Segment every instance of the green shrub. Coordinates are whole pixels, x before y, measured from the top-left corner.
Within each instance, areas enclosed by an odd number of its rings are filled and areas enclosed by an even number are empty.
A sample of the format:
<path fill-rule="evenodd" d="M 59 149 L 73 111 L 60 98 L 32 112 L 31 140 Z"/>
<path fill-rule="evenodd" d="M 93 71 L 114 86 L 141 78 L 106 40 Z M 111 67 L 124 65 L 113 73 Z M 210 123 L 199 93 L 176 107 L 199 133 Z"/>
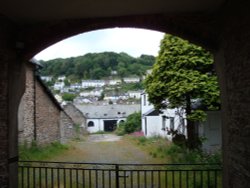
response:
<path fill-rule="evenodd" d="M 115 132 L 116 134 L 121 136 L 127 134 L 132 133 L 138 131 L 140 131 L 141 127 L 141 114 L 140 112 L 136 112 L 128 116 L 125 122 L 123 122 L 119 123 L 119 124 Z"/>
<path fill-rule="evenodd" d="M 122 136 L 126 134 L 124 122 L 118 124 L 120 125 L 116 128 L 115 133 L 116 134 L 119 136 Z"/>

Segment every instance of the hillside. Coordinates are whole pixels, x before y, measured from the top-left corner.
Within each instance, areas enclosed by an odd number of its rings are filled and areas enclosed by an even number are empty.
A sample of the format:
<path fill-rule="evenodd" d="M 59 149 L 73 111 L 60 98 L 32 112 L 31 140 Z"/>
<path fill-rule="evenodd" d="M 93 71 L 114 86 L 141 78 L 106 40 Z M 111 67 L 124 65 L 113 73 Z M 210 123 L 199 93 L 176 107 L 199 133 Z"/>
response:
<path fill-rule="evenodd" d="M 113 76 L 118 77 L 126 77 L 134 75 L 141 76 L 145 74 L 146 70 L 150 69 L 153 64 L 154 64 L 155 60 L 155 56 L 146 55 L 142 55 L 137 58 L 135 58 L 125 53 L 105 52 L 101 53 L 89 53 L 83 56 L 74 57 L 70 58 L 62 59 L 56 59 L 48 61 L 39 61 L 43 67 L 40 73 L 43 77 L 49 75 L 55 77 L 62 75 L 64 75 L 72 80 L 91 79 L 101 79 L 106 78 L 113 74 Z"/>

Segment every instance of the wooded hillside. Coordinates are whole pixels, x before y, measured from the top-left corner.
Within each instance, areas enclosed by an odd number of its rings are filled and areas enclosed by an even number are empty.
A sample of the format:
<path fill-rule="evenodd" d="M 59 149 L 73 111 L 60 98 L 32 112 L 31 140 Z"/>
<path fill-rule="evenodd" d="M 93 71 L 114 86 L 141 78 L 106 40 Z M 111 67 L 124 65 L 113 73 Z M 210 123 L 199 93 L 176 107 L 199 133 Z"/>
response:
<path fill-rule="evenodd" d="M 41 71 L 41 75 L 44 76 L 48 75 L 52 76 L 57 77 L 61 75 L 64 75 L 74 80 L 83 79 L 101 79 L 110 76 L 112 71 L 118 77 L 125 77 L 133 75 L 141 76 L 147 72 L 145 71 L 151 68 L 155 61 L 155 57 L 148 55 L 142 55 L 137 58 L 135 58 L 125 53 L 104 52 L 102 53 L 89 53 L 83 56 L 74 57 L 70 58 L 62 59 L 61 58 L 48 61 L 39 61 L 43 67 Z"/>

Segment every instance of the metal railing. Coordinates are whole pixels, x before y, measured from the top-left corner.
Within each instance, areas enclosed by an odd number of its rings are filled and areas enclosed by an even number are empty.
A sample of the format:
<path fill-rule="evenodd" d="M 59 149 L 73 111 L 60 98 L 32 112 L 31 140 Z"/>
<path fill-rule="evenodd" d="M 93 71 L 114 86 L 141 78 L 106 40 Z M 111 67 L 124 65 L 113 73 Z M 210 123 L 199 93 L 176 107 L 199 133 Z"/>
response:
<path fill-rule="evenodd" d="M 89 188 L 113 188 L 130 188 L 134 187 L 139 188 L 197 188 L 217 188 L 222 187 L 221 164 L 117 164 L 95 163 L 80 163 L 58 162 L 25 161 L 19 161 L 19 188 L 45 188 L 64 188 L 68 187 L 73 188 L 78 188 L 82 187 Z"/>

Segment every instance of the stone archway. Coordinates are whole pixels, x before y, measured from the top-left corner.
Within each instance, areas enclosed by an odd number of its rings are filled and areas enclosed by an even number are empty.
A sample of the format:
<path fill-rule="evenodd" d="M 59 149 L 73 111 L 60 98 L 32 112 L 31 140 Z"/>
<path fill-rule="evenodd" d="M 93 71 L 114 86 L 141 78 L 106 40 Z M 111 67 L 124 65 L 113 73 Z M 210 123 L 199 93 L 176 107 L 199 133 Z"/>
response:
<path fill-rule="evenodd" d="M 0 128 L 1 126 L 0 138 L 2 143 L 0 149 L 0 162 L 1 166 L 0 175 L 0 183 L 2 187 L 16 187 L 17 170 L 17 139 L 16 131 L 17 119 L 17 112 L 18 104 L 24 88 L 24 83 L 22 66 L 22 62 L 29 59 L 38 52 L 50 45 L 69 36 L 79 33 L 101 28 L 118 27 L 134 27 L 152 29 L 177 35 L 190 40 L 212 51 L 215 56 L 215 65 L 219 76 L 222 93 L 223 121 L 223 155 L 224 187 L 247 188 L 250 182 L 250 165 L 249 161 L 250 155 L 250 99 L 249 101 L 250 88 L 249 84 L 250 80 L 250 46 L 248 42 L 250 39 L 250 12 L 249 14 L 250 2 L 230 0 L 221 6 L 214 6 L 213 11 L 196 9 L 187 9 L 171 11 L 171 6 L 175 7 L 167 1 L 157 1 L 155 11 L 146 8 L 144 1 L 134 11 L 126 12 L 122 14 L 116 11 L 114 14 L 108 14 L 102 15 L 96 11 L 94 15 L 90 16 L 74 17 L 67 17 L 66 13 L 60 13 L 64 15 L 61 19 L 49 18 L 46 20 L 39 20 L 34 21 L 28 19 L 23 22 L 19 21 L 18 15 L 21 11 L 7 13 L 7 9 L 1 8 L 1 13 L 6 16 L 0 16 L 0 60 L 1 64 L 0 75 Z M 128 8 L 134 1 L 128 1 Z M 189 7 L 195 7 L 195 1 Z M 33 19 L 35 14 L 31 13 Z M 38 17 L 42 13 L 38 12 Z M 20 11 L 20 7 L 16 6 Z M 163 8 L 169 6 L 170 8 Z"/>

